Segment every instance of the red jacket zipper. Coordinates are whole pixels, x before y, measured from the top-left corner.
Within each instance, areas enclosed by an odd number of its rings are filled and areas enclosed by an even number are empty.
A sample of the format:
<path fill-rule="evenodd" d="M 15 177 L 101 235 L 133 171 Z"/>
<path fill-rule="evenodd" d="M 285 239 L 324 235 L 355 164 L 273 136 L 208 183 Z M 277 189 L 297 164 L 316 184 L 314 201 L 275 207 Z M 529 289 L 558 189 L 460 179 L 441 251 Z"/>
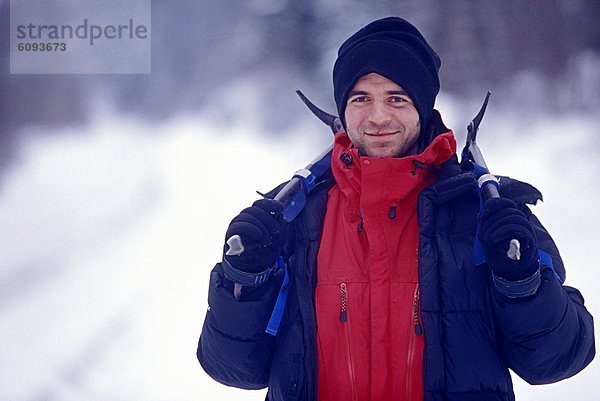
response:
<path fill-rule="evenodd" d="M 419 294 L 420 296 L 419 288 L 419 284 L 417 284 L 414 292 L 413 303 L 413 320 L 415 332 L 415 334 L 420 335 L 422 334 L 422 329 L 419 318 Z"/>
<path fill-rule="evenodd" d="M 417 336 L 422 334 L 422 330 L 419 319 L 419 285 L 417 282 L 415 289 L 413 299 L 413 311 L 412 315 L 415 331 L 414 335 L 410 335 L 407 359 L 406 389 L 406 400 L 412 400 L 413 394 L 412 392 L 413 388 L 413 381 L 415 372 L 413 366 L 416 355 L 416 344 Z"/>
<path fill-rule="evenodd" d="M 347 300 L 348 296 L 346 283 L 340 283 L 341 306 L 340 319 L 344 327 L 347 349 L 347 355 L 348 369 L 351 387 L 352 397 L 352 401 L 358 401 L 354 366 L 352 358 L 351 346 L 350 337 L 350 330 L 347 312 Z"/>

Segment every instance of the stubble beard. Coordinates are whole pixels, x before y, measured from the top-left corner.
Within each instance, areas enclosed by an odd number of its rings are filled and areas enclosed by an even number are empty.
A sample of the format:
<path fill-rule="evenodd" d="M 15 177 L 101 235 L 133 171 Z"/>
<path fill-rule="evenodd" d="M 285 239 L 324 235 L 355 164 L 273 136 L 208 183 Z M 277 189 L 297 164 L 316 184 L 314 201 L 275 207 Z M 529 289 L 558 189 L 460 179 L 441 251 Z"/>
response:
<path fill-rule="evenodd" d="M 408 129 L 404 126 L 394 127 L 396 126 L 382 126 L 368 125 L 363 130 L 360 126 L 358 131 L 364 139 L 366 131 L 367 132 L 385 131 L 386 132 L 399 132 L 399 135 L 405 136 L 410 135 L 411 139 L 406 143 L 402 143 L 401 149 L 395 150 L 390 154 L 382 156 L 376 156 L 367 150 L 367 144 L 361 144 L 355 145 L 360 156 L 377 157 L 386 157 L 399 158 L 416 154 L 418 149 L 418 139 L 420 135 L 420 122 L 414 127 Z M 416 135 L 412 138 L 412 134 L 416 131 Z"/>

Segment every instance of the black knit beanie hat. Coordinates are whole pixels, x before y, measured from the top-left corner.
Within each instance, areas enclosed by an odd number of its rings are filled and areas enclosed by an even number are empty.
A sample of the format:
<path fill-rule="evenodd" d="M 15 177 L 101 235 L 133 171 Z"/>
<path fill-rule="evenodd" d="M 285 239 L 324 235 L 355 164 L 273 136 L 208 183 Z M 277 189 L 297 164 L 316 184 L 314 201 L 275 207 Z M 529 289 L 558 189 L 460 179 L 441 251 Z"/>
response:
<path fill-rule="evenodd" d="M 436 52 L 432 49 L 418 30 L 406 20 L 398 17 L 388 17 L 373 22 L 362 28 L 344 42 L 340 47 L 333 71 L 334 96 L 338 112 L 341 120 L 346 127 L 344 114 L 349 93 L 359 78 L 369 73 L 377 73 L 393 81 L 404 88 L 413 100 L 420 118 L 421 128 L 421 134 L 426 130 L 433 111 L 435 100 L 440 88 L 438 73 L 441 62 Z"/>

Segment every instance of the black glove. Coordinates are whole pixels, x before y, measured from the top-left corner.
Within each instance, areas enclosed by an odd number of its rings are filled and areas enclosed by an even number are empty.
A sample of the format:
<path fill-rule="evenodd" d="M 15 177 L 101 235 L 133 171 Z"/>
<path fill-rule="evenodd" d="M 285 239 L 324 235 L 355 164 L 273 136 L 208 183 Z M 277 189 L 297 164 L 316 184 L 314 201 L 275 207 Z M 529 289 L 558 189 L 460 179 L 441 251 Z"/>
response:
<path fill-rule="evenodd" d="M 534 274 L 538 267 L 538 253 L 534 229 L 523 212 L 519 210 L 513 201 L 505 198 L 490 198 L 484 204 L 484 210 L 480 217 L 479 239 L 481 243 L 488 263 L 496 275 L 510 281 L 522 280 Z M 508 257 L 507 253 L 511 239 L 517 239 L 520 243 L 520 251 L 521 255 L 519 260 L 513 260 Z"/>
<path fill-rule="evenodd" d="M 270 199 L 260 199 L 244 210 L 232 220 L 226 233 L 226 240 L 235 235 L 240 235 L 245 250 L 239 255 L 226 255 L 227 260 L 234 268 L 250 273 L 257 273 L 265 270 L 272 266 L 285 244 L 287 225 L 282 216 L 283 203 Z M 224 254 L 230 247 L 225 243 Z"/>

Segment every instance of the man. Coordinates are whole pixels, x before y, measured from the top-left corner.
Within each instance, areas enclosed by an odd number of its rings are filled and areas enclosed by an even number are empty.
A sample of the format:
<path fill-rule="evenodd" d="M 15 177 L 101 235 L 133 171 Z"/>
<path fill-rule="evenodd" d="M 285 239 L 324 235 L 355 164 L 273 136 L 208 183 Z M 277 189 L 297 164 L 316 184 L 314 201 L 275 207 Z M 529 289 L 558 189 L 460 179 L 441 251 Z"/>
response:
<path fill-rule="evenodd" d="M 529 185 L 503 177 L 499 189 L 502 197 L 486 200 L 481 211 L 473 165 L 457 163 L 455 138 L 433 107 L 439 88 L 439 57 L 413 25 L 398 17 L 375 21 L 358 31 L 341 46 L 333 71 L 335 102 L 346 132 L 336 134 L 330 172 L 317 184 L 300 216 L 288 225 L 282 220 L 282 204 L 271 199 L 260 199 L 233 219 L 225 237 L 241 236 L 245 249 L 242 253 L 225 255 L 230 247 L 225 244 L 223 261 L 212 270 L 209 294 L 209 305 L 198 349 L 198 359 L 208 374 L 223 384 L 249 389 L 269 387 L 267 400 L 450 400 L 497 401 L 514 400 L 509 368 L 532 384 L 551 383 L 574 375 L 590 363 L 595 354 L 592 319 L 578 290 L 562 285 L 565 273 L 556 245 L 526 204 L 534 204 L 542 195 Z M 276 266 L 286 267 L 287 304 L 276 336 L 264 333 L 280 291 L 285 269 Z M 509 258 L 506 251 L 512 238 L 520 241 L 520 258 Z M 473 254 L 477 238 L 486 256 L 483 265 L 476 262 Z"/>

